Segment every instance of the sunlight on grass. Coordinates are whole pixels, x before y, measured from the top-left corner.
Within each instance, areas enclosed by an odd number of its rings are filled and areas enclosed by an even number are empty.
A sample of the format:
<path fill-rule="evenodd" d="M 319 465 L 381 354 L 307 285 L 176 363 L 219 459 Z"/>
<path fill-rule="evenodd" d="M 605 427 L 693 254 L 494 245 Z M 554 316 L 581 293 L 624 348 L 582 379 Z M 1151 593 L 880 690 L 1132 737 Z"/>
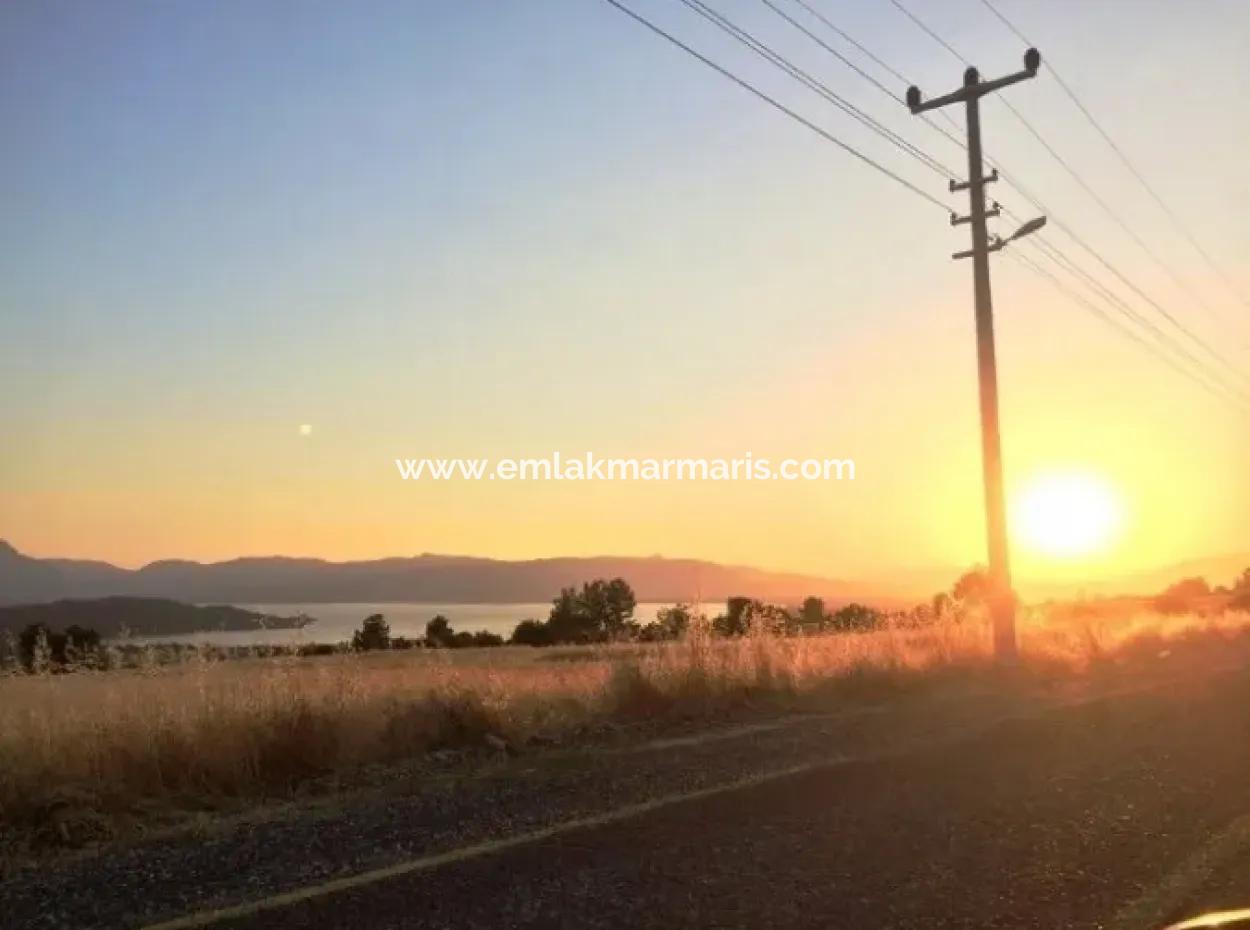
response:
<path fill-rule="evenodd" d="M 520 746 L 535 735 L 563 737 L 606 721 L 709 716 L 740 706 L 815 699 L 854 699 L 856 686 L 876 694 L 991 667 L 988 633 L 981 623 L 966 621 L 854 634 L 718 639 L 697 630 L 679 643 L 542 649 L 514 648 L 193 662 L 119 671 L 0 676 L 0 826 L 23 832 L 37 830 L 65 791 L 89 797 L 91 806 L 112 809 L 155 799 L 178 807 L 203 798 L 283 796 L 315 777 L 414 757 L 438 748 L 482 745 L 488 733 Z M 1232 637 L 1250 626 L 1250 616 L 1186 617 L 1143 615 L 1126 619 L 1050 622 L 1039 613 L 1021 631 L 1024 670 L 1070 674 L 1134 651 L 1156 655 L 1188 637 Z"/>

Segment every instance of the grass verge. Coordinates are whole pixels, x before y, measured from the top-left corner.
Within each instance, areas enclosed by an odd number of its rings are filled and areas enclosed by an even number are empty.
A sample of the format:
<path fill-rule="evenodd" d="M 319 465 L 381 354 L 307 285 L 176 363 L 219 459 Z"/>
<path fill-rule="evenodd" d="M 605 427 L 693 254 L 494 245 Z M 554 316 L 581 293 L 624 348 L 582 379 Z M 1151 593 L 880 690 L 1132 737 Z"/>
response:
<path fill-rule="evenodd" d="M 986 628 L 967 621 L 912 629 L 788 638 L 761 635 L 726 641 L 696 632 L 679 643 L 590 647 L 573 650 L 501 649 L 260 659 L 225 662 L 200 661 L 134 670 L 0 678 L 0 853 L 101 842 L 170 813 L 291 796 L 331 776 L 464 747 L 509 748 L 568 739 L 604 723 L 722 718 L 736 709 L 861 701 L 994 673 Z M 1234 638 L 1244 639 L 1250 615 L 1213 617 L 1140 616 L 1128 620 L 1051 623 L 1037 614 L 1022 629 L 1020 674 L 1045 678 L 1075 677 L 1136 660 L 1157 660 L 1194 645 L 1213 655 Z"/>

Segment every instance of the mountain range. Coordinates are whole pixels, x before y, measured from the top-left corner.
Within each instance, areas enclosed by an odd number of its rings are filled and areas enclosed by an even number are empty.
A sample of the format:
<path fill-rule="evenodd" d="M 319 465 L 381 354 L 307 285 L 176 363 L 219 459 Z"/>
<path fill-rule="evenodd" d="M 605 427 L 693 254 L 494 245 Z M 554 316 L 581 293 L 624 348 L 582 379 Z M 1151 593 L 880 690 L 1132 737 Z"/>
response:
<path fill-rule="evenodd" d="M 875 597 L 861 586 L 818 576 L 776 572 L 691 559 L 619 557 L 556 558 L 515 561 L 429 554 L 363 561 L 335 562 L 311 558 L 255 557 L 208 563 L 180 560 L 157 561 L 132 570 L 104 562 L 27 556 L 0 539 L 0 604 L 26 604 L 69 598 L 97 598 L 117 595 L 168 598 L 190 603 L 347 603 L 404 602 L 457 603 L 520 603 L 549 601 L 562 588 L 596 578 L 625 577 L 641 602 L 721 601 L 730 596 L 749 596 L 776 602 L 797 602 L 809 594 L 823 597 L 834 604 L 857 599 L 883 607 L 901 605 L 899 598 Z"/>
<path fill-rule="evenodd" d="M 512 561 L 436 554 L 341 562 L 312 558 L 250 557 L 210 563 L 163 559 L 132 570 L 100 561 L 30 557 L 0 539 L 0 605 L 27 604 L 70 598 L 98 598 L 120 595 L 165 598 L 191 603 L 275 604 L 286 603 L 530 603 L 548 601 L 563 588 L 596 578 L 625 577 L 641 602 L 700 601 L 713 604 L 731 596 L 750 596 L 777 603 L 796 603 L 810 594 L 822 597 L 832 605 L 855 601 L 885 608 L 909 606 L 949 587 L 964 569 L 953 567 L 895 573 L 891 576 L 851 581 L 697 560 L 659 557 L 566 557 Z M 1022 595 L 1029 600 L 1062 599 L 1085 596 L 1155 593 L 1181 577 L 1204 576 L 1214 584 L 1228 584 L 1250 565 L 1250 553 L 1207 558 L 1089 583 L 1018 580 Z"/>

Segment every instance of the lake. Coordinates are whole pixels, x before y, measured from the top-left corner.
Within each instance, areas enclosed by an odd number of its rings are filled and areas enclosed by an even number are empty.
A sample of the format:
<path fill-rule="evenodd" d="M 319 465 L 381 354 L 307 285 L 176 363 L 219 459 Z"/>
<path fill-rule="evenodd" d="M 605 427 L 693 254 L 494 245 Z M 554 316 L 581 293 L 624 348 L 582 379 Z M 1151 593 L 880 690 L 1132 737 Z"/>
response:
<path fill-rule="evenodd" d="M 454 630 L 472 632 L 484 630 L 507 637 L 520 620 L 532 618 L 545 621 L 551 609 L 551 602 L 536 603 L 494 604 L 369 603 L 352 604 L 334 603 L 239 604 L 235 606 L 262 613 L 281 616 L 305 614 L 317 620 L 303 629 L 239 631 L 219 631 L 156 637 L 141 637 L 145 642 L 195 642 L 226 646 L 305 643 L 332 643 L 349 640 L 364 618 L 375 613 L 383 614 L 389 624 L 392 636 L 417 637 L 424 635 L 425 624 L 439 613 L 449 619 Z M 653 620 L 657 610 L 672 605 L 664 603 L 639 603 L 635 611 L 635 618 L 642 624 Z"/>

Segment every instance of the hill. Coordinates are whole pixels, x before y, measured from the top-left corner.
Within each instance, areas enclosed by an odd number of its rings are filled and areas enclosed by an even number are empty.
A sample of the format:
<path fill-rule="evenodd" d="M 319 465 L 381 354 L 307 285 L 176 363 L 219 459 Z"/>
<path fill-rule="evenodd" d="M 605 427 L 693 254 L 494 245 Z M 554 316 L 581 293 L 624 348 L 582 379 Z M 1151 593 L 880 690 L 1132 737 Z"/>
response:
<path fill-rule="evenodd" d="M 775 572 L 690 559 L 615 557 L 559 558 L 514 561 L 427 554 L 413 557 L 343 562 L 307 558 L 259 557 L 208 563 L 180 560 L 156 561 L 133 571 L 101 562 L 29 557 L 0 540 L 0 604 L 28 603 L 68 598 L 96 598 L 117 595 L 165 598 L 194 603 L 342 603 L 363 602 L 514 603 L 548 601 L 563 587 L 598 577 L 625 577 L 641 601 L 720 601 L 730 596 L 751 596 L 775 602 L 793 602 L 813 593 L 835 603 L 858 599 L 883 607 L 898 605 L 893 598 L 873 596 L 864 588 L 824 577 Z"/>
<path fill-rule="evenodd" d="M 40 623 L 57 632 L 74 625 L 96 631 L 105 637 L 114 637 L 127 632 L 137 635 L 173 635 L 215 631 L 249 631 L 261 628 L 293 628 L 304 625 L 305 619 L 273 617 L 231 606 L 198 606 L 157 598 L 115 596 L 90 600 L 69 599 L 46 603 L 0 607 L 0 633 L 16 633 L 30 625 Z"/>

